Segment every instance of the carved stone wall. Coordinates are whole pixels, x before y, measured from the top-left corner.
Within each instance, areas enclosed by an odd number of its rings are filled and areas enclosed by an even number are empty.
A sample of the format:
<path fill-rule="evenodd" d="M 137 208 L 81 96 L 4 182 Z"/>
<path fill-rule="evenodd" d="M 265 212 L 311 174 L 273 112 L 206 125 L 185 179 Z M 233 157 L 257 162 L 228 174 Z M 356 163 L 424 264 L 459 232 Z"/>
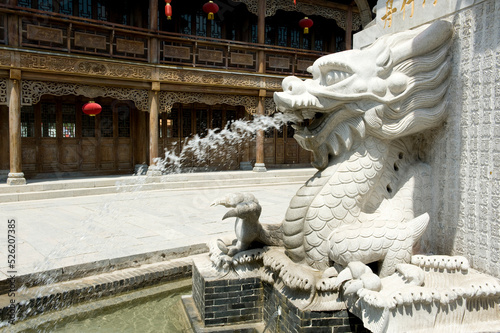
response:
<path fill-rule="evenodd" d="M 148 90 L 98 86 L 94 86 L 78 84 L 64 83 L 41 81 L 23 80 L 21 85 L 22 89 L 22 93 L 21 105 L 32 105 L 38 103 L 41 97 L 46 94 L 58 96 L 71 95 L 81 95 L 89 98 L 104 97 L 110 97 L 122 100 L 129 100 L 133 101 L 138 109 L 142 111 L 149 111 Z"/>
<path fill-rule="evenodd" d="M 453 76 L 449 90 L 450 110 L 445 128 L 436 133 L 430 157 L 434 178 L 432 191 L 435 199 L 428 229 L 424 237 L 427 250 L 440 254 L 464 255 L 470 260 L 472 267 L 500 278 L 500 28 L 500 2 L 493 0 L 479 2 L 480 3 L 453 16 L 447 18 L 454 23 L 455 33 L 453 48 Z"/>
<path fill-rule="evenodd" d="M 347 12 L 332 8 L 327 8 L 305 3 L 297 2 L 296 6 L 291 0 L 266 0 L 266 17 L 274 16 L 279 8 L 280 9 L 286 11 L 297 11 L 305 14 L 306 15 L 319 15 L 326 18 L 335 20 L 338 26 L 346 31 L 346 13 Z M 254 14 L 257 15 L 258 0 L 233 0 L 236 2 L 240 2 L 245 3 L 249 11 Z M 357 13 L 353 13 L 352 18 L 353 22 L 352 25 L 352 30 L 358 30 L 362 25 L 361 16 Z"/>

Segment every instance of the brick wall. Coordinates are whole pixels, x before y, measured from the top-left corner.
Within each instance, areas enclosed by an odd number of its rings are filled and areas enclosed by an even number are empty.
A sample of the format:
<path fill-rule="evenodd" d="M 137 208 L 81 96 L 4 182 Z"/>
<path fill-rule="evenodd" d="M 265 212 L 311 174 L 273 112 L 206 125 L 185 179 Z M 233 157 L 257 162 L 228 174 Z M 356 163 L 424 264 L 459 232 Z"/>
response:
<path fill-rule="evenodd" d="M 200 315 L 206 327 L 219 325 L 258 322 L 262 321 L 262 313 L 263 289 L 259 277 L 251 277 L 241 278 L 233 276 L 228 278 L 224 277 L 213 277 L 214 271 L 206 272 L 207 268 L 201 268 L 197 266 L 195 261 L 193 272 L 193 299 Z"/>
<path fill-rule="evenodd" d="M 349 332 L 357 332 L 361 333 L 370 332 L 364 328 L 362 321 L 350 313 L 346 310 L 336 311 L 303 311 L 299 309 L 287 298 L 278 290 L 264 282 L 264 321 L 268 327 L 266 332 L 275 333 L 281 332 L 292 333 L 326 333 Z M 277 315 L 278 307 L 281 309 L 281 315 Z"/>

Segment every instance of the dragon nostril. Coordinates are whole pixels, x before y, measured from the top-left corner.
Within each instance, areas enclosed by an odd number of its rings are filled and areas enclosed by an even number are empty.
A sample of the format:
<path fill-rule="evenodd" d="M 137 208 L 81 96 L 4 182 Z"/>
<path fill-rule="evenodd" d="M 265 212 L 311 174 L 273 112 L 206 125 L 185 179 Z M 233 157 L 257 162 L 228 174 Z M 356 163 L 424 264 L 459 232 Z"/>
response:
<path fill-rule="evenodd" d="M 293 95 L 296 95 L 304 93 L 306 91 L 306 87 L 303 81 L 296 77 L 292 76 L 284 79 L 282 83 L 283 90 Z"/>

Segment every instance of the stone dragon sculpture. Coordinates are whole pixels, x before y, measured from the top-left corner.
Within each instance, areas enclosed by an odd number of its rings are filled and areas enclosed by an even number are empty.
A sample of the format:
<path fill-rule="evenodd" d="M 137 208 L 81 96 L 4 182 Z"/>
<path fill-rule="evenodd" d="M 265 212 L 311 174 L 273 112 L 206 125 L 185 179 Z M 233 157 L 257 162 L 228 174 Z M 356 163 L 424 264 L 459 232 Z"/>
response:
<path fill-rule="evenodd" d="M 283 92 L 275 93 L 274 100 L 279 111 L 292 114 L 296 120 L 294 137 L 303 148 L 313 153 L 313 165 L 319 171 L 301 187 L 291 201 L 278 235 L 275 227 L 274 241 L 266 241 L 264 227 L 254 227 L 252 236 L 229 248 L 219 241 L 221 252 L 237 258 L 239 250 L 246 250 L 251 241 L 256 240 L 269 245 L 282 244 L 281 250 L 275 249 L 262 257 L 270 282 L 280 278 L 289 288 L 315 290 L 337 290 L 347 273 L 338 274 L 354 262 L 365 264 L 379 262 L 376 275 L 368 267 L 359 269 L 353 265 L 369 282 L 373 275 L 384 277 L 394 273 L 398 264 L 410 264 L 413 248 L 424 232 L 429 221 L 430 189 L 430 167 L 421 160 L 421 145 L 430 130 L 442 124 L 446 116 L 447 104 L 445 96 L 448 87 L 451 68 L 449 50 L 453 30 L 450 22 L 438 21 L 430 25 L 411 31 L 383 36 L 366 49 L 341 52 L 319 58 L 308 70 L 312 75 L 312 79 L 302 80 L 294 76 L 283 79 Z M 215 202 L 229 207 L 236 207 L 246 214 L 247 224 L 256 225 L 260 212 L 249 217 L 247 208 L 255 204 L 245 204 L 244 196 L 239 195 L 238 200 L 228 198 Z M 380 283 L 375 280 L 371 285 L 376 289 Z"/>
<path fill-rule="evenodd" d="M 220 240 L 211 246 L 212 264 L 240 277 L 254 271 L 300 309 L 315 311 L 331 311 L 347 309 L 363 321 L 363 325 L 372 332 L 413 332 L 498 331 L 500 324 L 500 280 L 471 269 L 467 259 L 461 256 L 413 255 L 430 219 L 428 213 L 432 200 L 430 166 L 425 163 L 425 154 L 432 138 L 432 131 L 443 124 L 447 108 L 446 94 L 450 80 L 451 64 L 449 50 L 453 34 L 452 23 L 437 21 L 414 30 L 382 37 L 365 49 L 348 51 L 325 56 L 317 60 L 309 70 L 313 77 L 306 80 L 288 76 L 283 82 L 283 92 L 275 93 L 275 100 L 278 110 L 292 115 L 297 120 L 295 138 L 302 147 L 312 152 L 317 173 L 300 188 L 291 201 L 283 222 L 277 225 L 260 223 L 261 207 L 252 194 L 232 194 L 213 203 L 231 208 L 224 218 L 237 217 L 235 228 L 237 239 L 231 243 Z"/>

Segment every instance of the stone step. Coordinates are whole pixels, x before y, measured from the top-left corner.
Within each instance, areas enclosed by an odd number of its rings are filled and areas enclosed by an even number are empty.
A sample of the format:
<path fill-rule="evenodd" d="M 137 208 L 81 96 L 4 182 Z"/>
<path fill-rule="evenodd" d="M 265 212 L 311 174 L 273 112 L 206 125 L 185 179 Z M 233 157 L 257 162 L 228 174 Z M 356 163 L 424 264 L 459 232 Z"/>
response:
<path fill-rule="evenodd" d="M 262 186 L 276 184 L 290 184 L 303 183 L 313 175 L 315 170 L 311 168 L 306 169 L 276 170 L 260 173 L 249 171 L 212 172 L 177 174 L 153 177 L 149 176 L 132 176 L 88 178 L 68 180 L 49 180 L 35 181 L 26 185 L 14 186 L 0 185 L 0 202 L 11 202 L 94 195 L 110 194 L 124 192 L 162 190 L 204 189 L 209 188 L 240 186 Z"/>

